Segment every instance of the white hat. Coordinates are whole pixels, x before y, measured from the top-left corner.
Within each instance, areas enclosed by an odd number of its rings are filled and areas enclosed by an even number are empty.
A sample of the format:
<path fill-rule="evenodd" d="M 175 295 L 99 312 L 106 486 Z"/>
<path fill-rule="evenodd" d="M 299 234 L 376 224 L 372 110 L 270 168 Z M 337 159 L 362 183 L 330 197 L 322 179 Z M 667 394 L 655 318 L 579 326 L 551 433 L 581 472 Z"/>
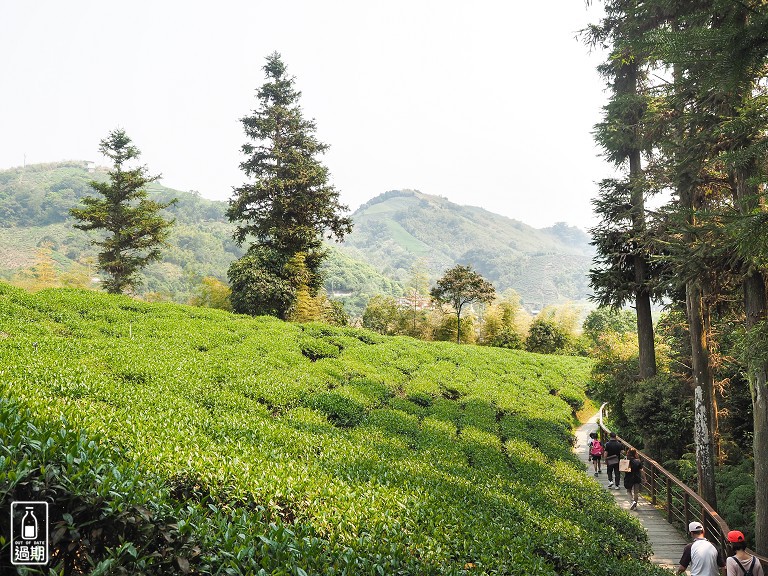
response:
<path fill-rule="evenodd" d="M 689 523 L 688 530 L 690 532 L 699 532 L 704 530 L 704 528 L 700 522 L 695 521 Z"/>

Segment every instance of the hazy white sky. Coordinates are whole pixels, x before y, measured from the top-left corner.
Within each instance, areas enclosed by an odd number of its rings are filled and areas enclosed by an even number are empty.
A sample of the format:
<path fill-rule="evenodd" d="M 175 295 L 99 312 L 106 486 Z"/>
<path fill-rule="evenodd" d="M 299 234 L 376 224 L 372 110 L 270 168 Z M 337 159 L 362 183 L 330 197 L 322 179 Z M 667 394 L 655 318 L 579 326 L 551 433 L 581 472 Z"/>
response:
<path fill-rule="evenodd" d="M 31 163 L 76 159 L 107 163 L 98 152 L 98 142 L 116 127 L 123 127 L 142 152 L 141 160 L 152 173 L 162 173 L 164 185 L 224 201 L 246 179 L 238 167 L 245 138 L 239 120 L 256 106 L 255 91 L 264 81 L 264 56 L 278 50 L 297 82 L 305 115 L 316 120 L 319 138 L 332 147 L 323 159 L 343 200 L 352 209 L 386 190 L 408 188 L 443 196 L 456 203 L 477 205 L 541 228 L 561 220 L 585 228 L 593 223 L 590 202 L 598 181 L 609 173 L 590 136 L 607 96 L 595 69 L 601 58 L 575 39 L 575 33 L 599 15 L 582 0 L 541 2 L 426 0 L 285 0 L 265 2 L 258 0 L 133 0 L 129 2 L 72 0 L 1 0 L 0 5 L 0 58 L 3 80 L 0 95 L 0 169 Z"/>

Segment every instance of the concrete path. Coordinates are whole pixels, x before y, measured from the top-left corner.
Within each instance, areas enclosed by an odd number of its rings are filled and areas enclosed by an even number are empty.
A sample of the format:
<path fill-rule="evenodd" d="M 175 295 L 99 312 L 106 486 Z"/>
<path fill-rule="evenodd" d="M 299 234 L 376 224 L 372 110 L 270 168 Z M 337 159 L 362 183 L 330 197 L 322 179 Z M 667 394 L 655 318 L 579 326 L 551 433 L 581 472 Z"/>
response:
<path fill-rule="evenodd" d="M 630 511 L 631 499 L 622 485 L 620 490 L 608 490 L 607 468 L 603 462 L 602 473 L 595 477 L 592 463 L 588 461 L 588 449 L 589 433 L 597 430 L 596 415 L 575 431 L 576 441 L 575 452 L 588 467 L 587 474 L 591 477 L 613 496 L 619 506 L 638 518 L 647 531 L 654 553 L 650 560 L 654 563 L 669 568 L 677 568 L 683 549 L 687 543 L 683 536 L 671 525 L 667 523 L 664 512 L 653 507 L 649 501 L 644 499 L 641 491 L 639 503 L 635 511 Z"/>

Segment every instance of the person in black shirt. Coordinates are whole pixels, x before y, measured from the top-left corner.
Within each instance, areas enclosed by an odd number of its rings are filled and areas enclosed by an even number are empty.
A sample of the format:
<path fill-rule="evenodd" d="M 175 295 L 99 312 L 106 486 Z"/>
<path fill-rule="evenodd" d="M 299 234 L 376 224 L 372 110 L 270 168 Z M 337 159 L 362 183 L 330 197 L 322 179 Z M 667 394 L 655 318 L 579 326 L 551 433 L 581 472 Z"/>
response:
<path fill-rule="evenodd" d="M 608 488 L 620 489 L 620 483 L 619 460 L 624 446 L 617 440 L 615 432 L 611 432 L 609 441 L 605 445 L 605 460 L 607 467 L 607 472 L 609 483 Z"/>
<path fill-rule="evenodd" d="M 628 493 L 632 498 L 632 503 L 629 509 L 633 510 L 637 507 L 639 490 L 642 481 L 641 470 L 643 465 L 641 460 L 638 457 L 637 451 L 633 448 L 630 448 L 627 453 L 627 457 L 630 462 L 630 471 L 625 474 L 624 485 Z"/>

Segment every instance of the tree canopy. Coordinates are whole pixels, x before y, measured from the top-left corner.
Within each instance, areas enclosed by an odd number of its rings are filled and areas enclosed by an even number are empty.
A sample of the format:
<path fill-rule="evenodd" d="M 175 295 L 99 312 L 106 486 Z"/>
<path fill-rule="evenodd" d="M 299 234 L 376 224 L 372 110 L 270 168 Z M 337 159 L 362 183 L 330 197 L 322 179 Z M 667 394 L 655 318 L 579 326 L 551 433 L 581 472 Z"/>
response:
<path fill-rule="evenodd" d="M 680 357 L 680 376 L 690 389 L 698 487 L 703 497 L 716 507 L 715 461 L 722 466 L 726 436 L 739 434 L 720 427 L 731 415 L 717 407 L 742 394 L 738 387 L 748 387 L 752 398 L 755 501 L 755 550 L 768 553 L 768 492 L 761 488 L 768 480 L 768 456 L 763 448 L 768 441 L 768 358 L 764 326 L 768 325 L 765 224 L 766 150 L 768 146 L 768 39 L 768 4 L 758 0 L 684 2 L 620 0 L 604 0 L 605 17 L 588 31 L 590 40 L 611 50 L 609 59 L 601 68 L 612 90 L 604 121 L 597 128 L 597 138 L 609 159 L 627 171 L 627 177 L 604 182 L 595 205 L 602 222 L 592 231 L 598 255 L 591 282 L 601 303 L 616 306 L 635 300 L 640 341 L 640 380 L 630 384 L 658 398 L 669 377 L 649 378 L 651 365 L 642 337 L 653 337 L 639 311 L 647 296 L 662 296 L 682 319 L 683 338 L 677 339 L 675 353 L 686 350 L 687 358 Z M 661 190 L 672 199 L 659 209 L 648 211 L 644 198 Z M 742 356 L 742 366 L 724 375 L 725 356 Z M 746 337 L 734 338 L 738 323 Z"/>
<path fill-rule="evenodd" d="M 476 302 L 489 303 L 493 301 L 496 295 L 493 285 L 476 272 L 469 266 L 458 265 L 445 272 L 444 276 L 437 281 L 436 286 L 431 289 L 430 294 L 433 299 L 442 304 L 448 304 L 454 309 L 457 319 L 457 343 L 461 342 L 461 316 L 464 306 Z"/>

